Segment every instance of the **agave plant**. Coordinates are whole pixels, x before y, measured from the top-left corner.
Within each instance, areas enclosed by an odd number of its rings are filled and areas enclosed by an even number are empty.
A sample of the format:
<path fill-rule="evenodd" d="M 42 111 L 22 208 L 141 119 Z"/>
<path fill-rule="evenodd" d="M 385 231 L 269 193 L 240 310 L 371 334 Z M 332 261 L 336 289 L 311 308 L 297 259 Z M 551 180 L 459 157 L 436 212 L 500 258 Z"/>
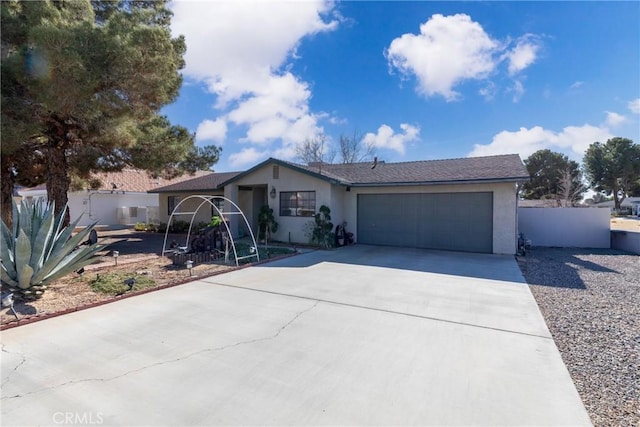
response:
<path fill-rule="evenodd" d="M 14 200 L 13 207 L 13 221 L 12 232 L 3 221 L 0 242 L 1 281 L 3 290 L 7 289 L 19 298 L 28 299 L 40 298 L 48 283 L 77 270 L 94 261 L 93 256 L 106 246 L 97 244 L 81 245 L 98 221 L 93 223 L 76 234 L 72 235 L 82 216 L 66 227 L 62 226 L 67 207 L 58 215 L 54 215 L 54 204 L 40 201 L 23 200 L 19 208 Z"/>

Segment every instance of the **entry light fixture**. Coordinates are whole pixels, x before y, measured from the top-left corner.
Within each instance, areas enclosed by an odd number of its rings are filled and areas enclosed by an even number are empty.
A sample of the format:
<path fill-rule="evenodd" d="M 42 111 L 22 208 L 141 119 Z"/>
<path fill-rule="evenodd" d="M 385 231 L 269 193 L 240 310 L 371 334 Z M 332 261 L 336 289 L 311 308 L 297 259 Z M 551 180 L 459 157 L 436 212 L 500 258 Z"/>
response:
<path fill-rule="evenodd" d="M 276 189 L 273 185 L 270 192 L 270 197 L 273 198 L 277 197 L 276 196 Z"/>

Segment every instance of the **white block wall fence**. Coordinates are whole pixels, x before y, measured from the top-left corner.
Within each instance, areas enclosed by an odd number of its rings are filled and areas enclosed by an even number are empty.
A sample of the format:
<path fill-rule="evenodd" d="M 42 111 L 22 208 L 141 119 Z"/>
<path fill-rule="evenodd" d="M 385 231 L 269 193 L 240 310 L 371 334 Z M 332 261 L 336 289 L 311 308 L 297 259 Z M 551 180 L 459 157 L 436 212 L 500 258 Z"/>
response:
<path fill-rule="evenodd" d="M 638 232 L 627 231 L 617 230 L 611 230 L 611 248 L 629 252 L 640 255 L 640 233 Z M 640 267 L 640 260 L 639 265 Z"/>
<path fill-rule="evenodd" d="M 518 231 L 525 234 L 526 238 L 530 240 L 533 246 L 556 247 L 607 248 L 611 248 L 610 219 L 610 209 L 592 208 L 518 208 Z"/>

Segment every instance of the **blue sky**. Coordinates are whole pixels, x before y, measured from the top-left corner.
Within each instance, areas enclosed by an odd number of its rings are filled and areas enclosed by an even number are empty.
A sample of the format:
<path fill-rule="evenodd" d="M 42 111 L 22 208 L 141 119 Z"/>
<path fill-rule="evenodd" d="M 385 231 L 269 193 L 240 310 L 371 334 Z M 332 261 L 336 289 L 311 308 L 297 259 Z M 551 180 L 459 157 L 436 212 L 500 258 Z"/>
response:
<path fill-rule="evenodd" d="M 187 48 L 184 83 L 177 101 L 162 110 L 170 119 L 196 133 L 197 144 L 223 146 L 221 160 L 213 167 L 217 171 L 242 170 L 270 157 L 296 161 L 295 148 L 305 140 L 324 135 L 331 146 L 341 134 L 359 134 L 376 148 L 377 157 L 390 162 L 515 153 L 524 158 L 539 149 L 548 148 L 580 161 L 588 144 L 621 135 L 640 143 L 640 2 L 439 2 L 213 1 L 174 1 L 173 35 L 185 35 Z"/>

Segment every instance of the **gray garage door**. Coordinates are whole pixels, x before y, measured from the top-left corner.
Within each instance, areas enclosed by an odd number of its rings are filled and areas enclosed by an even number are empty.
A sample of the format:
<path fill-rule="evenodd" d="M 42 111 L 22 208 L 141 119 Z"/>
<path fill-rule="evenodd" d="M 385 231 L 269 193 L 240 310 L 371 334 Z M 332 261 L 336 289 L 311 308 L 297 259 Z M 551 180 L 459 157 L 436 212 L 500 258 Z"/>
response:
<path fill-rule="evenodd" d="M 490 191 L 469 193 L 390 194 L 358 194 L 358 242 L 365 244 L 412 247 L 474 252 L 492 253 L 493 235 L 493 195 Z"/>

